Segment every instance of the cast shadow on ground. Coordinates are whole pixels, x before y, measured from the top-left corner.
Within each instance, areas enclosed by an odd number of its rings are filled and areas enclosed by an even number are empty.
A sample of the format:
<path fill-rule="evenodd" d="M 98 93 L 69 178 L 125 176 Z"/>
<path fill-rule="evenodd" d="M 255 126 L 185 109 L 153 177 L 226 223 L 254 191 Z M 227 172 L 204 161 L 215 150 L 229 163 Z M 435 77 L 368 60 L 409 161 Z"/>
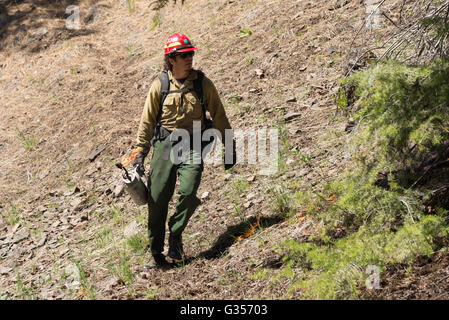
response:
<path fill-rule="evenodd" d="M 257 222 L 257 217 L 253 216 L 238 224 L 227 227 L 226 231 L 219 236 L 211 248 L 198 254 L 197 256 L 190 257 L 186 257 L 186 259 L 181 262 L 177 263 L 175 262 L 171 263 L 171 268 L 183 267 L 188 264 L 197 259 L 202 258 L 209 260 L 217 259 L 223 256 L 230 247 L 235 243 L 237 238 L 245 233 L 249 229 Z M 271 217 L 261 217 L 256 228 L 256 233 L 258 228 L 262 228 L 265 229 L 284 220 L 284 219 L 279 216 L 275 216 Z"/>
<path fill-rule="evenodd" d="M 204 258 L 210 260 L 220 258 L 227 250 L 230 247 L 234 244 L 237 238 L 245 233 L 251 226 L 257 222 L 257 217 L 254 216 L 240 223 L 235 225 L 229 226 L 225 232 L 219 236 L 215 242 L 212 247 L 207 250 L 200 253 L 196 258 Z M 259 221 L 258 226 L 256 229 L 260 227 L 264 229 L 269 227 L 284 220 L 279 216 L 273 216 L 271 217 L 261 217 Z M 254 232 L 258 232 L 257 230 Z"/>
<path fill-rule="evenodd" d="M 432 190 L 424 203 L 430 214 L 432 208 L 442 208 L 448 210 L 449 206 L 449 141 L 442 144 L 439 149 L 427 155 L 420 161 L 401 169 L 396 170 L 390 173 L 395 177 L 395 182 L 404 188 L 409 189 L 425 189 Z M 379 187 L 389 190 L 390 186 L 389 175 L 384 172 L 379 172 L 375 184 Z"/>
<path fill-rule="evenodd" d="M 68 16 L 65 11 L 69 5 L 78 5 L 79 0 L 55 0 L 51 1 L 37 0 L 30 0 L 26 1 L 16 0 L 5 0 L 0 3 L 0 13 L 3 17 L 3 22 L 0 29 L 0 34 L 8 30 L 10 34 L 20 29 L 24 20 L 31 20 L 36 21 L 40 18 L 59 19 L 63 19 Z M 16 7 L 24 3 L 28 5 L 24 11 L 22 7 Z M 31 29 L 34 25 L 30 25 Z M 39 9 L 45 9 L 43 10 L 37 10 Z"/>
<path fill-rule="evenodd" d="M 79 36 L 83 36 L 95 33 L 95 30 L 86 27 L 87 22 L 82 19 L 83 24 L 79 30 L 70 30 L 65 27 L 65 20 L 71 15 L 66 12 L 66 8 L 71 5 L 78 5 L 80 0 L 54 0 L 50 1 L 36 0 L 22 1 L 18 0 L 14 1 L 10 0 L 0 2 L 0 48 L 8 44 L 20 50 L 28 50 L 31 52 L 37 52 L 60 40 L 67 40 Z M 61 26 L 56 28 L 47 26 L 47 21 L 54 21 Z M 81 12 L 81 18 L 88 18 L 86 14 L 85 10 Z M 97 0 L 91 0 L 91 5 L 95 4 Z M 108 6 L 101 5 L 102 9 L 106 9 Z M 19 5 L 26 3 L 23 7 L 19 7 Z"/>

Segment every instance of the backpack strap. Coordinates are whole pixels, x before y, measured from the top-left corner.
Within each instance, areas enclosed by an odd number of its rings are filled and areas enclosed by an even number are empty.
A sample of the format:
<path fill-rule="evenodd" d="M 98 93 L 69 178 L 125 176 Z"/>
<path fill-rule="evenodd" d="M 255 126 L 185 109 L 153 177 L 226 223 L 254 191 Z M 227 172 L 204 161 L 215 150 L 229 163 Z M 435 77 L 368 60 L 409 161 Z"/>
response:
<path fill-rule="evenodd" d="M 193 86 L 194 84 L 194 90 L 197 95 L 198 98 L 202 107 L 204 122 L 206 119 L 206 106 L 203 93 L 203 85 L 204 73 L 200 70 L 196 70 L 197 72 L 197 78 L 198 79 L 194 80 Z"/>
<path fill-rule="evenodd" d="M 160 121 L 163 105 L 164 101 L 167 96 L 169 92 L 169 85 L 170 87 L 168 74 L 166 70 L 163 71 L 158 74 L 158 77 L 161 83 L 161 94 L 160 98 L 159 109 L 156 119 L 156 123 L 159 123 Z"/>

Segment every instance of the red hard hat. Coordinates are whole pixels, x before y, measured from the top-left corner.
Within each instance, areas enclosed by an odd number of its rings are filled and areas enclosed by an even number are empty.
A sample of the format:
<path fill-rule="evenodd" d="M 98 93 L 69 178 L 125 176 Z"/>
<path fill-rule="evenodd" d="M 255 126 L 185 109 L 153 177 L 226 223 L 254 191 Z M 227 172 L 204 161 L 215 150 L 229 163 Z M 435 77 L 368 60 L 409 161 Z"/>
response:
<path fill-rule="evenodd" d="M 176 33 L 168 37 L 166 44 L 164 48 L 164 55 L 171 54 L 177 52 L 185 52 L 189 51 L 198 50 L 191 43 L 187 36 L 181 33 Z"/>

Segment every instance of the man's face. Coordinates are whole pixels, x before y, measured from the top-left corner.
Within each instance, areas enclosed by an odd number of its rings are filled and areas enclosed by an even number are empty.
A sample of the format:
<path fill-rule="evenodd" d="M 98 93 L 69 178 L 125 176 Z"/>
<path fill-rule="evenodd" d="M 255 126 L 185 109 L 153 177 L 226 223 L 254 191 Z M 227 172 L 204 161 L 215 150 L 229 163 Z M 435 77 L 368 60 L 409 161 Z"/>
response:
<path fill-rule="evenodd" d="M 175 70 L 184 71 L 189 71 L 192 69 L 193 63 L 193 58 L 194 52 L 192 51 L 188 51 L 190 52 L 185 52 L 176 54 L 173 58 L 170 58 L 170 62 Z"/>

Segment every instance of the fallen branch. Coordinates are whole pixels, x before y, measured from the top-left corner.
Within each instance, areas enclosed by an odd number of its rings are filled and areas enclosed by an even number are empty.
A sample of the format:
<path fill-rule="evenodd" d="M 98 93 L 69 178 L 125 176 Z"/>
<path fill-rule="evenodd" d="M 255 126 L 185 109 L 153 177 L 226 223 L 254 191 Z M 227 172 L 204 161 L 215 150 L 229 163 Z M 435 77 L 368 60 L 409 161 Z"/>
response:
<path fill-rule="evenodd" d="M 410 208 L 408 204 L 405 200 L 400 199 L 400 203 L 401 201 L 406 207 L 409 215 L 412 220 L 413 223 L 415 223 L 415 222 L 411 213 Z"/>

